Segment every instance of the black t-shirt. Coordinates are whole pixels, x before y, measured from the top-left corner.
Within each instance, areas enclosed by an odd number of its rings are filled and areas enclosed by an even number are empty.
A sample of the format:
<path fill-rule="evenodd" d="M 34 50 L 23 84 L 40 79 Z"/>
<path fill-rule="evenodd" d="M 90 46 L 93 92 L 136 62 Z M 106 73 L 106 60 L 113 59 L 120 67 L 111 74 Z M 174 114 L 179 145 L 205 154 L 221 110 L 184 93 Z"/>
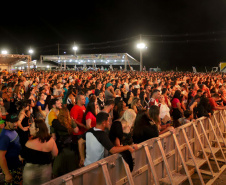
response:
<path fill-rule="evenodd" d="M 123 137 L 123 132 L 122 125 L 120 121 L 114 121 L 111 126 L 109 133 L 109 137 L 112 143 L 114 143 L 117 137 L 118 139 L 119 137 L 120 143 L 121 145 Z"/>
<path fill-rule="evenodd" d="M 136 143 L 140 143 L 152 138 L 157 137 L 159 136 L 159 132 L 156 125 L 155 124 L 151 125 L 152 124 L 143 126 L 140 128 L 138 129 L 142 129 L 140 131 L 141 134 L 138 134 L 134 133 L 133 138 L 133 142 Z"/>
<path fill-rule="evenodd" d="M 85 140 L 86 140 L 86 157 L 84 165 L 86 166 L 97 161 L 106 157 L 106 154 L 105 149 L 109 151 L 114 147 L 107 134 L 103 131 L 94 127 L 90 129 L 81 137 Z"/>
<path fill-rule="evenodd" d="M 87 139 L 87 134 L 92 133 L 93 136 L 97 139 L 99 143 L 103 145 L 106 150 L 107 148 L 108 152 L 111 148 L 115 147 L 114 146 L 110 140 L 107 134 L 103 131 L 98 129 L 98 131 L 95 127 L 90 129 L 84 134 L 83 134 L 82 138 L 85 140 L 87 141 L 85 142 L 92 142 L 88 140 Z"/>

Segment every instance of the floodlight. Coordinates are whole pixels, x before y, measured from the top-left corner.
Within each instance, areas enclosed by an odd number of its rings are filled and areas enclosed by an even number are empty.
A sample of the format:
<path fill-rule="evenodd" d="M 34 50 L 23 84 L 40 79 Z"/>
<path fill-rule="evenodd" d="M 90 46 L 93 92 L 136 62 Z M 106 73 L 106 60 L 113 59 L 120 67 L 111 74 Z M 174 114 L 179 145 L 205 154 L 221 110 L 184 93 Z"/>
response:
<path fill-rule="evenodd" d="M 2 50 L 1 53 L 4 54 L 8 54 L 8 51 L 6 50 Z"/>
<path fill-rule="evenodd" d="M 29 54 L 33 54 L 34 51 L 31 49 L 27 52 L 31 53 Z"/>
<path fill-rule="evenodd" d="M 74 51 L 77 51 L 78 49 L 77 45 L 76 47 L 75 45 L 73 48 Z"/>
<path fill-rule="evenodd" d="M 142 49 L 146 48 L 146 47 L 145 43 L 138 43 L 137 46 L 138 49 Z"/>

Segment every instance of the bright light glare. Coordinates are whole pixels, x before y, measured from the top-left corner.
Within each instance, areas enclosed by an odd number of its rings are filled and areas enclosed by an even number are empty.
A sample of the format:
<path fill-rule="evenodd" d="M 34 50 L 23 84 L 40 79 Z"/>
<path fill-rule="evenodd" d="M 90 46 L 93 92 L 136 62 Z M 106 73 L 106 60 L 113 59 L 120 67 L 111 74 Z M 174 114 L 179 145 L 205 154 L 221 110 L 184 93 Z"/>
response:
<path fill-rule="evenodd" d="M 5 50 L 2 50 L 1 52 L 2 54 L 6 54 L 9 53 Z"/>
<path fill-rule="evenodd" d="M 30 55 L 31 54 L 34 52 L 31 48 L 29 51 Z"/>
<path fill-rule="evenodd" d="M 77 51 L 79 49 L 77 48 L 79 47 L 75 46 L 74 45 L 73 50 Z"/>
<path fill-rule="evenodd" d="M 145 43 L 138 43 L 137 46 L 137 48 L 142 49 L 146 48 L 146 47 Z"/>

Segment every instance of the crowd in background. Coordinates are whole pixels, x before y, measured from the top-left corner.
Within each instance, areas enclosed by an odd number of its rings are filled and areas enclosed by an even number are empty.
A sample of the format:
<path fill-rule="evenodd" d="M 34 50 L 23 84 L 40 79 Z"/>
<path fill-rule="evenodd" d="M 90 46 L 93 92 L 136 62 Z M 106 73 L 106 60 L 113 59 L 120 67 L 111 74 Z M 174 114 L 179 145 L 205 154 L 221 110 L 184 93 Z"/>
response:
<path fill-rule="evenodd" d="M 131 161 L 131 153 L 138 148 L 138 144 L 151 138 L 156 137 L 168 131 L 174 132 L 175 128 L 203 116 L 210 117 L 215 110 L 226 109 L 226 75 L 218 73 L 163 72 L 112 71 L 53 71 L 32 71 L 29 75 L 25 73 L 9 73 L 5 71 L 0 74 L 0 166 L 5 176 L 5 183 L 24 184 L 40 184 L 97 161 L 111 154 L 121 153 L 132 171 L 134 165 Z"/>

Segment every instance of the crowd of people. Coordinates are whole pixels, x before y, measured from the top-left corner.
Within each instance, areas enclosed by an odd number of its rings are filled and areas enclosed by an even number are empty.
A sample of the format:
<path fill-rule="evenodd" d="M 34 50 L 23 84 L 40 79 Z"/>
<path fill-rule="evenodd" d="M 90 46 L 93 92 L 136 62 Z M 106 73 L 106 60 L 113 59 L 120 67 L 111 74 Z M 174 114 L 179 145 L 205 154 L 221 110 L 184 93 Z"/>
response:
<path fill-rule="evenodd" d="M 5 71 L 0 74 L 0 166 L 5 178 L 5 184 L 40 184 L 97 161 L 109 155 L 116 153 L 121 153 L 132 171 L 133 165 L 131 153 L 138 148 L 138 144 L 168 131 L 174 132 L 174 129 L 195 119 L 203 116 L 210 117 L 215 110 L 226 109 L 226 75 L 218 73 L 163 72 L 112 71 L 53 71 L 33 71 L 29 74 L 25 73 L 9 73 Z"/>

